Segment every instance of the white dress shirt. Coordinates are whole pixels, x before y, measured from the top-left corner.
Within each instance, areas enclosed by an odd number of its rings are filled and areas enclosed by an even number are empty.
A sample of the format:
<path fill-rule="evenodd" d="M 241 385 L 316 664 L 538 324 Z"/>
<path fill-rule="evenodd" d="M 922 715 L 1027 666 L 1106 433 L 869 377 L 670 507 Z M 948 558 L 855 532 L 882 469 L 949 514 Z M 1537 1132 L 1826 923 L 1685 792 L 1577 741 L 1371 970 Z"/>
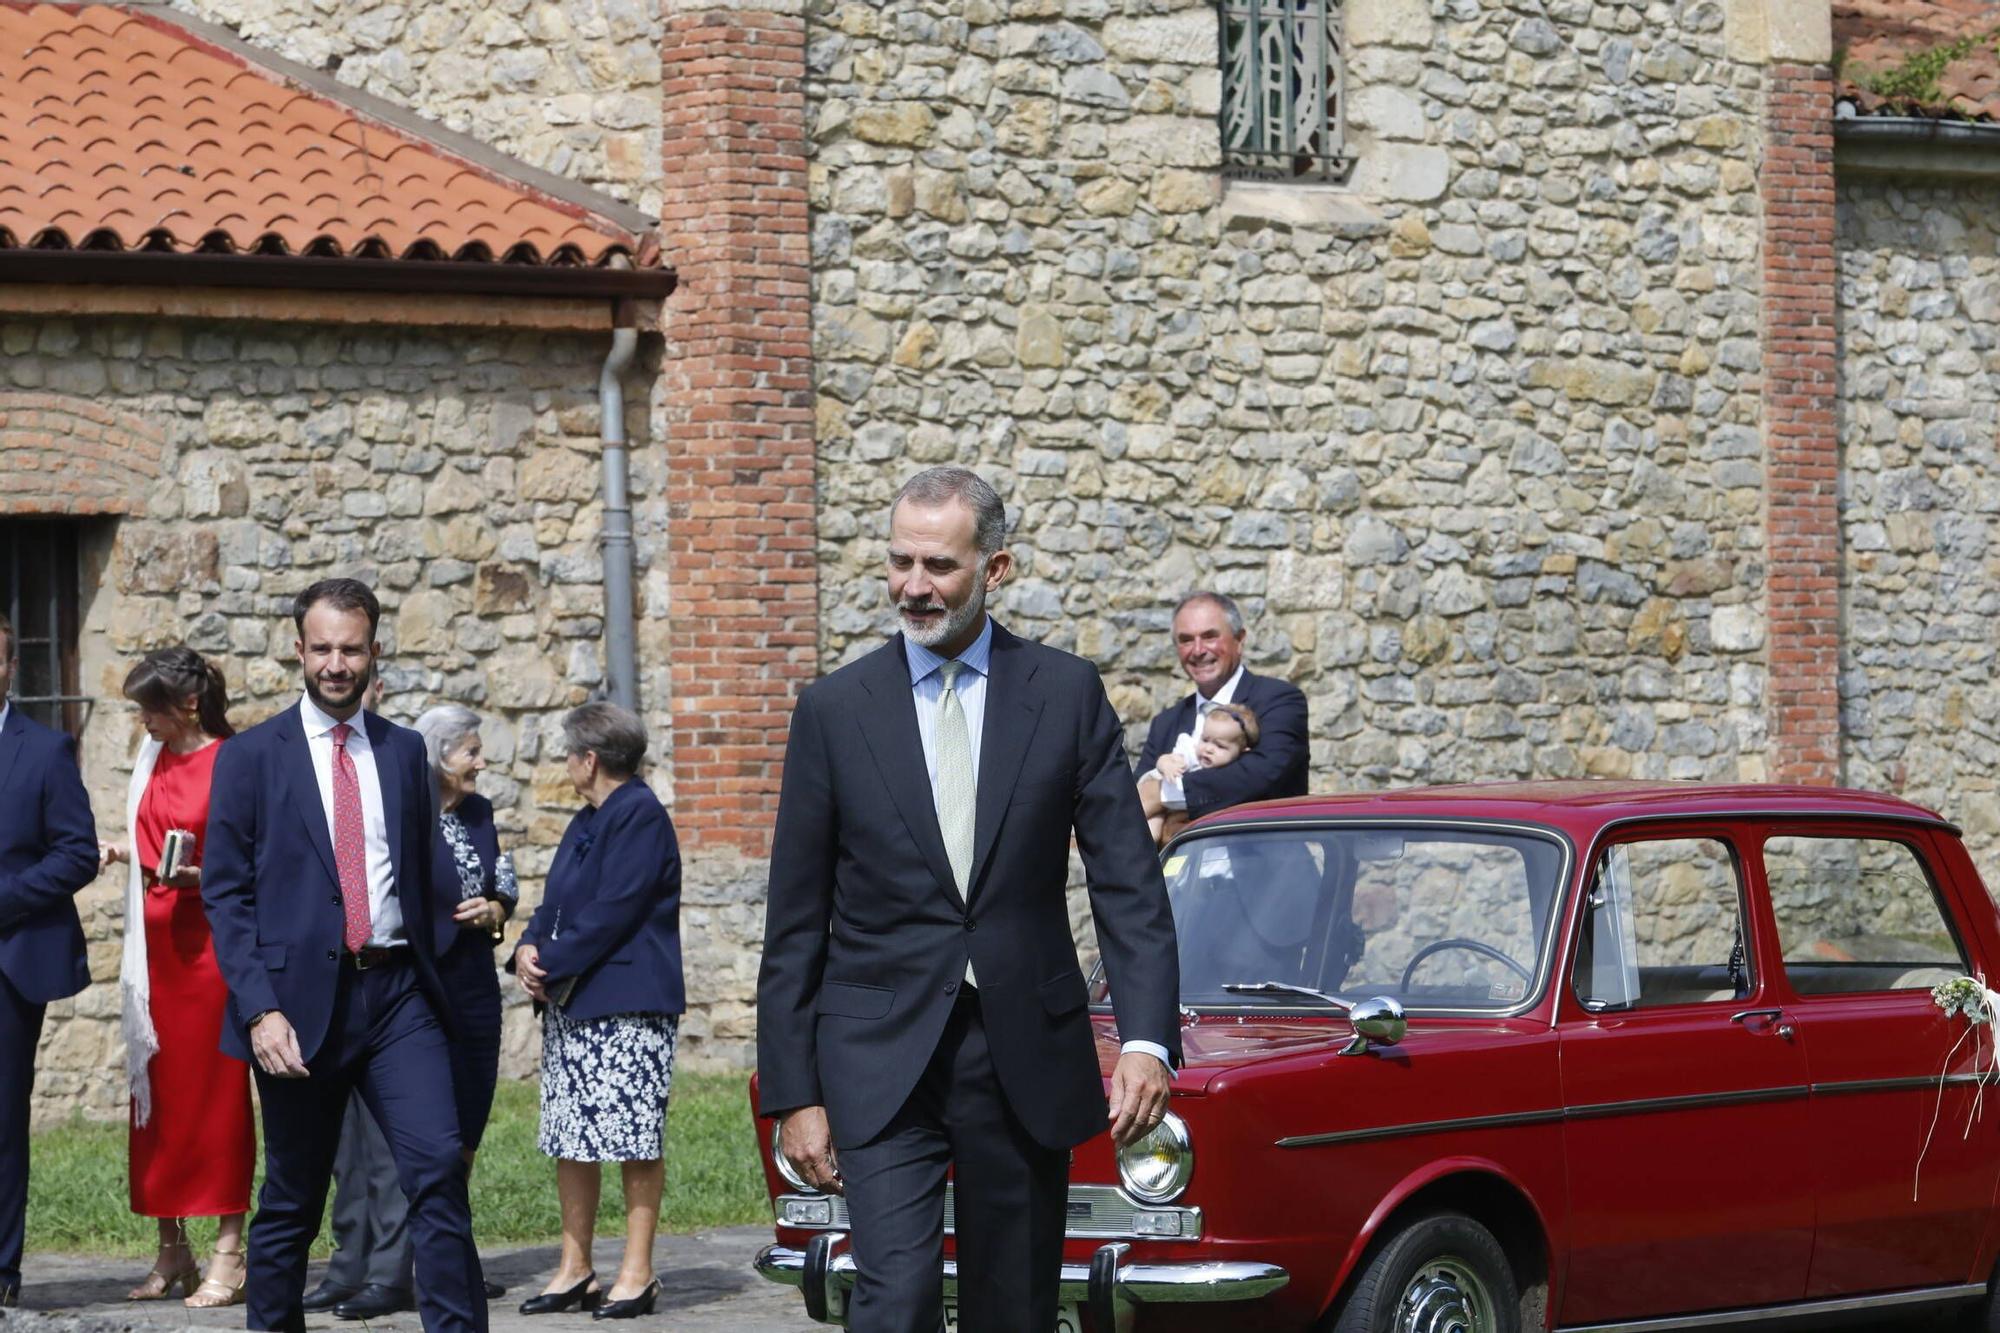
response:
<path fill-rule="evenodd" d="M 359 711 L 347 721 L 350 729 L 345 748 L 355 767 L 362 800 L 367 883 L 371 916 L 370 947 L 388 947 L 406 944 L 390 851 L 380 779 L 365 725 L 365 713 Z M 331 732 L 339 721 L 318 708 L 309 695 L 301 698 L 300 715 L 316 775 L 330 839 L 334 838 L 333 742 Z"/>
<path fill-rule="evenodd" d="M 1231 703 L 1246 670 L 1240 663 L 1236 670 L 1211 697 L 1202 697 L 1197 690 L 1195 697 L 1196 711 L 1193 730 L 1177 737 L 1173 752 L 1189 760 L 1188 772 L 1200 769 L 1197 749 L 1208 714 L 1218 705 Z M 1162 805 L 1170 809 L 1186 809 L 1186 799 L 1182 779 L 1162 777 L 1160 797 Z"/>
<path fill-rule="evenodd" d="M 5 696 L 0 696 L 0 730 L 4 730 L 11 708 L 11 700 Z"/>
<path fill-rule="evenodd" d="M 939 767 L 936 736 L 939 707 L 943 692 L 942 666 L 949 660 L 904 637 L 922 745 L 935 808 L 937 801 Z M 985 686 L 990 669 L 993 623 L 988 616 L 977 639 L 956 659 L 964 666 L 954 685 L 968 729 L 973 770 L 979 772 L 983 726 Z M 1122 1043 L 1121 1052 L 1140 1051 L 1154 1056 L 1164 1065 L 1171 1066 L 1166 1048 L 1149 1041 L 1129 1041 Z M 976 985 L 976 978 L 969 961 L 965 975 L 967 985 Z"/>

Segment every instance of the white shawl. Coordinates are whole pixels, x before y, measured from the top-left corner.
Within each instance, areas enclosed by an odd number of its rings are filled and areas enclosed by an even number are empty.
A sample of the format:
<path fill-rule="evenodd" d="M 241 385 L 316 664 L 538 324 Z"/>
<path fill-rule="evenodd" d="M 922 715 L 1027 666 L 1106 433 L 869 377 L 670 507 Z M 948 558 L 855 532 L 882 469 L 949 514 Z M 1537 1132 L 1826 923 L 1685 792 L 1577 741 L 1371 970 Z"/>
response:
<path fill-rule="evenodd" d="M 148 736 L 136 757 L 128 792 L 126 850 L 128 854 L 128 880 L 120 978 L 122 1005 L 122 1031 L 126 1046 L 126 1065 L 133 1106 L 134 1125 L 145 1126 L 150 1119 L 151 1101 L 148 1065 L 160 1047 L 150 1012 L 150 986 L 145 934 L 145 908 L 143 878 L 136 842 L 136 825 L 139 806 L 163 746 Z"/>

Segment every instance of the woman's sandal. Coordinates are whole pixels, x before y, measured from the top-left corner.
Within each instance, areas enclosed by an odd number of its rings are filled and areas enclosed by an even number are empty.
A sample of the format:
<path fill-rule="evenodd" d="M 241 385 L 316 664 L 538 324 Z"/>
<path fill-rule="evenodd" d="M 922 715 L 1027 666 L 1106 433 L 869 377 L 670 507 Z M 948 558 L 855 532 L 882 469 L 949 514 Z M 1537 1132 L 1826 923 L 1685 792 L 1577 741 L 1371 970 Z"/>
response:
<path fill-rule="evenodd" d="M 196 1289 L 184 1299 L 183 1303 L 187 1308 L 208 1309 L 233 1306 L 244 1302 L 247 1279 L 247 1261 L 242 1276 L 233 1286 L 213 1277 L 204 1278 Z M 231 1250 L 216 1249 L 215 1257 L 230 1256 L 241 1258 L 245 1252 L 242 1247 Z M 212 1272 L 215 1266 L 212 1262 L 210 1268 Z"/>
<path fill-rule="evenodd" d="M 191 1296 L 200 1280 L 200 1273 L 190 1255 L 185 1267 L 171 1273 L 163 1273 L 157 1265 L 148 1273 L 139 1285 L 127 1292 L 125 1300 L 134 1302 L 163 1300 L 174 1294 L 177 1286 L 184 1296 Z"/>

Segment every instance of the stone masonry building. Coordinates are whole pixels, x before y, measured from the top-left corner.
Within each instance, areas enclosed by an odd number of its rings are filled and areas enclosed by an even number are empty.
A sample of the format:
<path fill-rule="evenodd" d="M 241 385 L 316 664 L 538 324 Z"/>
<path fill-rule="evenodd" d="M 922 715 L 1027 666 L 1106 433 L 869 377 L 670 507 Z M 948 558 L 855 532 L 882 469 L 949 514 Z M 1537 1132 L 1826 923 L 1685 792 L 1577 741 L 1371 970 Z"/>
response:
<path fill-rule="evenodd" d="M 1202 585 L 1243 601 L 1253 662 L 1308 693 L 1316 787 L 1580 776 L 1837 782 L 1901 790 L 1964 822 L 1982 859 L 2000 845 L 1994 521 L 2000 506 L 2000 234 L 1988 114 L 1926 88 L 1900 102 L 1878 92 L 1924 40 L 1905 31 L 1871 71 L 1833 67 L 1836 15 L 1817 0 L 1149 0 L 184 0 L 98 8 L 162 27 L 548 202 L 618 241 L 559 268 L 582 286 L 413 294 L 397 285 L 426 260 L 395 246 L 371 267 L 239 283 L 282 255 L 155 253 L 149 282 L 114 272 L 85 217 L 58 244 L 99 261 L 52 276 L 54 240 L 12 224 L 0 190 L 0 549 L 46 550 L 73 602 L 71 710 L 101 822 L 115 830 L 134 736 L 115 686 L 134 653 L 182 637 L 223 661 L 245 721 L 290 698 L 288 598 L 323 573 L 357 572 L 384 590 L 390 715 L 457 698 L 486 715 L 491 790 L 533 896 L 572 802 L 547 735 L 563 709 L 605 689 L 601 372 L 616 324 L 642 331 L 623 387 L 637 567 L 638 695 L 686 857 L 690 1059 L 748 1064 L 763 873 L 791 697 L 892 627 L 879 574 L 886 502 L 915 467 L 960 460 L 996 481 L 1015 515 L 1021 568 L 998 605 L 1009 626 L 1095 659 L 1133 733 L 1182 689 L 1166 633 L 1173 601 Z M 117 1114 L 115 990 L 96 985 L 49 1025 L 41 1110 Z M 84 895 L 97 978 L 115 969 L 118 893 L 107 878 Z M 534 1032 L 513 1012 L 507 1067 L 530 1069 Z M 1284 125 L 1247 110 L 1275 86 Z M 0 20 L 53 8 L 0 0 Z"/>

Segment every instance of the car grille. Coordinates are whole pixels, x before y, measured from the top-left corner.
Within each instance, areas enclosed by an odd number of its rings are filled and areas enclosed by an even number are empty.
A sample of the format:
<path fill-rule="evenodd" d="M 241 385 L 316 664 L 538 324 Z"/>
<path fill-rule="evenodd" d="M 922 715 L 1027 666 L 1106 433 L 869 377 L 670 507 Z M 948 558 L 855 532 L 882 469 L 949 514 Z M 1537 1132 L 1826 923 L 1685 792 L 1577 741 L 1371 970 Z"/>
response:
<path fill-rule="evenodd" d="M 1180 1218 L 1179 1232 L 1173 1239 L 1195 1239 L 1201 1234 L 1201 1209 L 1166 1206 L 1146 1206 L 1135 1202 L 1115 1187 L 1099 1185 L 1073 1185 L 1068 1192 L 1065 1236 L 1080 1239 L 1139 1238 L 1135 1214 L 1142 1212 L 1152 1215 L 1175 1214 Z M 831 1204 L 831 1220 L 812 1229 L 850 1230 L 847 1200 L 837 1195 L 825 1200 Z M 955 1188 L 947 1183 L 944 1210 L 944 1228 L 947 1233 L 955 1232 Z M 809 1198 L 817 1201 L 822 1197 L 787 1194 L 777 1200 L 782 1217 L 785 1201 Z M 1146 1234 L 1152 1238 L 1160 1238 L 1157 1229 Z M 788 1222 L 784 1225 L 799 1226 L 799 1222 Z"/>

